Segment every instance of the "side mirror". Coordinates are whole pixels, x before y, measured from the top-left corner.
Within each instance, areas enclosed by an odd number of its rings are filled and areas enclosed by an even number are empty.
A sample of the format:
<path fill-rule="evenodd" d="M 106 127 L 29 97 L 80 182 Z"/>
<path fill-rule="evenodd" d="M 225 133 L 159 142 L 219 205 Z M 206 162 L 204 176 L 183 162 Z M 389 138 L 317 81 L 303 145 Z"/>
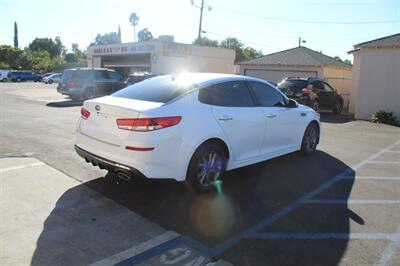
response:
<path fill-rule="evenodd" d="M 287 107 L 292 108 L 297 108 L 298 106 L 298 105 L 297 101 L 293 100 L 294 99 L 289 99 L 288 104 L 287 102 Z"/>

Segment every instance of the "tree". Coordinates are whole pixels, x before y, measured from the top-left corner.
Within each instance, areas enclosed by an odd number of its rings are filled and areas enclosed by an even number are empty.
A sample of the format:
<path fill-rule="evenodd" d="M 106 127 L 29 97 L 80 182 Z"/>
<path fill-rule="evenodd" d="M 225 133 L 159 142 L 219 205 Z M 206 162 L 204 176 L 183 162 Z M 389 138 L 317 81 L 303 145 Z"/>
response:
<path fill-rule="evenodd" d="M 337 55 L 333 57 L 335 59 L 346 64 L 351 65 L 352 65 L 352 62 L 348 59 L 343 60 Z"/>
<path fill-rule="evenodd" d="M 251 47 L 247 47 L 243 49 L 243 53 L 244 57 L 245 60 L 249 60 L 255 58 L 263 56 L 263 52 L 260 50 L 257 51 L 257 50 Z"/>
<path fill-rule="evenodd" d="M 133 26 L 134 30 L 134 40 L 136 43 L 136 26 L 138 25 L 139 19 L 139 18 L 136 13 L 132 12 L 130 15 L 129 20 L 130 24 Z"/>
<path fill-rule="evenodd" d="M 112 32 L 107 34 L 103 34 L 105 35 L 97 34 L 97 35 L 94 42 L 90 44 L 90 46 L 97 45 L 115 44 L 121 43 L 120 42 L 117 32 Z"/>
<path fill-rule="evenodd" d="M 65 53 L 65 48 L 62 44 L 60 37 L 56 37 L 54 42 L 51 38 L 35 38 L 29 45 L 29 49 L 34 52 L 44 51 L 48 52 L 51 58 L 53 58 L 59 56 L 63 53 Z"/>
<path fill-rule="evenodd" d="M 206 37 L 202 37 L 199 39 L 195 39 L 197 40 L 193 41 L 193 44 L 197 45 L 213 47 L 219 47 L 219 43 L 218 40 L 213 40 Z"/>
<path fill-rule="evenodd" d="M 118 34 L 119 42 L 120 44 L 122 39 L 121 38 L 121 32 L 120 25 L 118 25 Z"/>
<path fill-rule="evenodd" d="M 4 45 L 0 45 L 0 62 L 3 67 L 8 68 L 17 69 L 20 67 L 19 63 L 23 55 L 23 51 L 21 49 L 13 47 L 14 46 Z"/>
<path fill-rule="evenodd" d="M 18 48 L 19 45 L 18 40 L 18 30 L 17 23 L 15 20 L 14 27 L 14 47 L 17 48 Z"/>
<path fill-rule="evenodd" d="M 229 37 L 223 40 L 222 39 L 220 46 L 224 48 L 233 49 L 235 50 L 235 54 L 236 54 L 235 58 L 235 62 L 237 62 L 242 61 L 246 59 L 245 55 L 243 53 L 243 43 L 236 38 L 234 37 Z"/>
<path fill-rule="evenodd" d="M 79 45 L 76 43 L 72 43 L 71 47 L 74 54 L 75 53 L 79 50 Z"/>
<path fill-rule="evenodd" d="M 142 30 L 138 32 L 138 41 L 140 42 L 149 41 L 153 39 L 153 36 L 151 32 L 146 28 L 142 29 Z"/>
<path fill-rule="evenodd" d="M 347 59 L 346 58 L 343 62 L 346 64 L 351 65 L 352 65 L 352 64 L 351 60 Z"/>

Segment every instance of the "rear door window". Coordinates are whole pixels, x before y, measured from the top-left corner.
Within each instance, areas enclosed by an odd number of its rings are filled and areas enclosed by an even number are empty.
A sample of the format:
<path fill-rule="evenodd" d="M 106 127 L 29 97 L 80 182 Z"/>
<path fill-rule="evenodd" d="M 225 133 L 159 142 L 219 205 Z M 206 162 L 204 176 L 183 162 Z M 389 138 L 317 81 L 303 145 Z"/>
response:
<path fill-rule="evenodd" d="M 98 79 L 109 79 L 109 76 L 107 71 L 105 70 L 96 70 L 95 73 L 95 77 L 96 81 Z"/>
<path fill-rule="evenodd" d="M 214 85 L 207 88 L 204 88 L 199 91 L 199 100 L 203 103 L 219 106 L 234 107 L 250 107 L 255 106 L 254 101 L 248 88 L 244 81 L 231 81 Z"/>
<path fill-rule="evenodd" d="M 248 83 L 253 91 L 259 104 L 264 107 L 271 107 L 284 106 L 286 101 L 286 100 L 281 93 L 280 93 L 275 89 L 268 85 L 264 83 L 252 81 L 248 82 Z"/>

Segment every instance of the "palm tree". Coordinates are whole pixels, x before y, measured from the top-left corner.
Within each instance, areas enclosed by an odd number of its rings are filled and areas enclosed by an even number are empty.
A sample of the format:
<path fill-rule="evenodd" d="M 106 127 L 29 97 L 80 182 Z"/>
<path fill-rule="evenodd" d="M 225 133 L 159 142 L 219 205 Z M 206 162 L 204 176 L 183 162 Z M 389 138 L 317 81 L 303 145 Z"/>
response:
<path fill-rule="evenodd" d="M 134 28 L 134 40 L 136 43 L 136 26 L 138 25 L 139 19 L 139 18 L 136 13 L 132 12 L 129 18 L 130 25 L 131 24 Z"/>

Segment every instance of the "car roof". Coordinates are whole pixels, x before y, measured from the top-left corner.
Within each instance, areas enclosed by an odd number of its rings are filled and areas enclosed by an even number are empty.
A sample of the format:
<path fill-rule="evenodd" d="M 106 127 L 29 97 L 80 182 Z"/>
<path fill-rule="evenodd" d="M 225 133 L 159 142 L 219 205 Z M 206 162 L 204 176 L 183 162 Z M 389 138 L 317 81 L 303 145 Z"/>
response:
<path fill-rule="evenodd" d="M 73 70 L 71 71 L 83 70 L 87 71 L 88 70 L 101 70 L 110 71 L 114 71 L 115 73 L 115 70 L 106 68 L 95 68 L 84 67 L 80 68 L 74 68 L 64 69 L 67 70 Z"/>
<path fill-rule="evenodd" d="M 264 80 L 252 77 L 247 76 L 235 75 L 231 74 L 209 73 L 180 73 L 178 74 L 173 74 L 169 75 L 159 76 L 157 77 L 169 77 L 172 79 L 181 79 L 186 81 L 189 83 L 193 83 L 197 84 L 199 88 L 202 88 L 214 84 L 222 82 L 233 81 L 240 81 L 238 80 L 247 81 L 257 81 L 270 84 Z"/>

